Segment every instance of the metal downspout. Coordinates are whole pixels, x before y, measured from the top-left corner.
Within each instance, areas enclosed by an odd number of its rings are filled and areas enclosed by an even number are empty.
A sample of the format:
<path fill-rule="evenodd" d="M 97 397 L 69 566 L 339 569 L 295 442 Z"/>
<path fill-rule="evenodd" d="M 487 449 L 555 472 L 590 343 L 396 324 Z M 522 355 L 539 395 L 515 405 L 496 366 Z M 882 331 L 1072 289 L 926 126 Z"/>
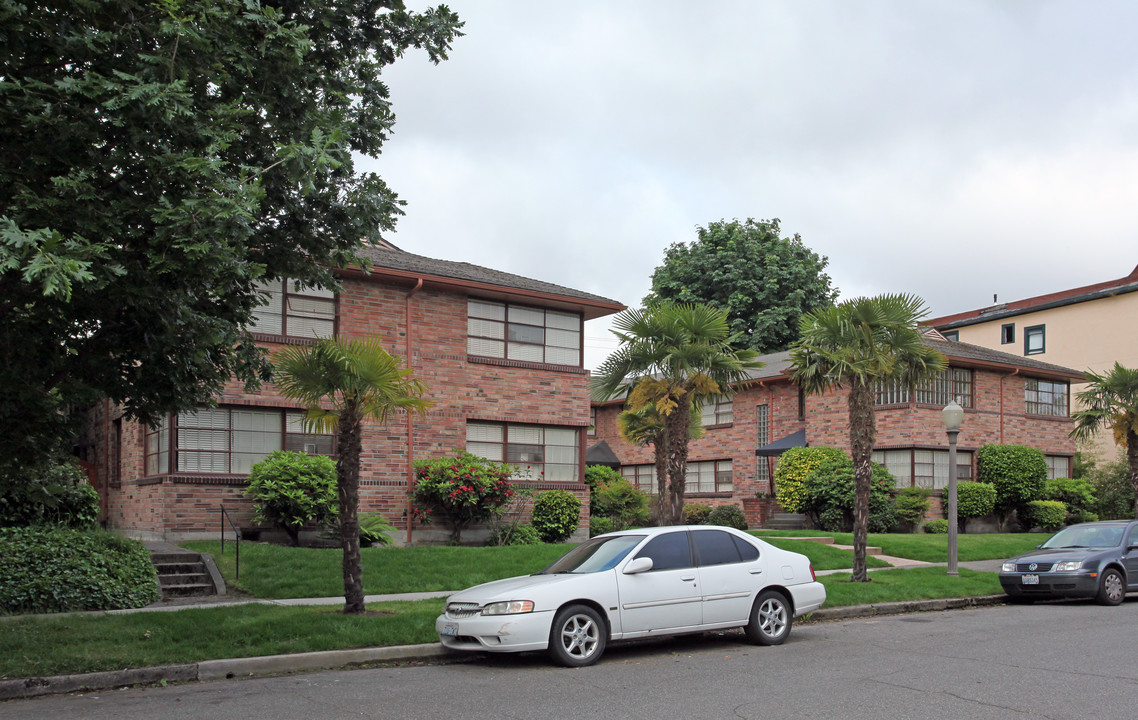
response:
<path fill-rule="evenodd" d="M 406 450 L 407 498 L 405 511 L 406 515 L 406 543 L 411 545 L 413 530 L 412 503 L 411 495 L 414 484 L 414 471 L 413 467 L 414 453 L 413 439 L 414 425 L 414 413 L 408 409 L 406 416 L 407 444 Z M 411 312 L 411 301 L 413 297 L 423 286 L 423 278 L 417 278 L 416 284 L 407 294 L 405 300 L 406 354 L 406 363 L 409 370 L 413 369 L 413 326 Z"/>

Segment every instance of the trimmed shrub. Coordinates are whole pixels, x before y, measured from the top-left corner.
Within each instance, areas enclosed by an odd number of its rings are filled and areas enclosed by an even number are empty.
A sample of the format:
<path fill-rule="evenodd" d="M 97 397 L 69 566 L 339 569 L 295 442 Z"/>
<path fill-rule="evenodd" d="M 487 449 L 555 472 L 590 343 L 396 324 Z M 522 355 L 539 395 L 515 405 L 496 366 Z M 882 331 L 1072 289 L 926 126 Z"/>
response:
<path fill-rule="evenodd" d="M 513 524 L 493 529 L 490 533 L 488 540 L 488 545 L 495 546 L 509 546 L 541 544 L 541 539 L 537 531 L 530 524 Z"/>
<path fill-rule="evenodd" d="M 1000 516 L 1001 526 L 1005 525 L 1011 511 L 1021 511 L 1028 503 L 1042 498 L 1048 470 L 1042 450 L 1021 445 L 1002 445 L 986 444 L 978 450 L 978 480 L 992 484 L 996 492 L 996 503 L 995 512 Z"/>
<path fill-rule="evenodd" d="M 1046 480 L 1043 499 L 1063 502 L 1066 507 L 1068 524 L 1087 521 L 1076 519 L 1093 513 L 1091 509 L 1096 503 L 1095 487 L 1088 479 L 1055 478 Z"/>
<path fill-rule="evenodd" d="M 4 562 L 3 581 L 0 585 L 0 613 L 36 613 L 118 609 L 142 607 L 160 599 L 155 571 L 143 543 L 101 531 L 87 532 L 60 528 L 32 527 L 0 529 L 0 556 Z"/>
<path fill-rule="evenodd" d="M 898 523 L 904 524 L 914 529 L 920 525 L 929 509 L 931 491 L 926 488 L 909 487 L 902 490 L 898 493 L 894 500 L 895 511 Z"/>
<path fill-rule="evenodd" d="M 608 517 L 613 521 L 612 529 L 617 530 L 647 525 L 650 518 L 649 503 L 646 494 L 634 487 L 622 476 L 599 485 L 593 497 L 592 517 Z"/>
<path fill-rule="evenodd" d="M 947 534 L 948 530 L 948 520 L 941 518 L 930 521 L 924 524 L 923 527 L 924 532 L 930 534 Z"/>
<path fill-rule="evenodd" d="M 774 476 L 776 498 L 779 504 L 787 513 L 805 513 L 807 497 L 803 486 L 808 475 L 823 462 L 827 460 L 835 461 L 846 456 L 839 448 L 820 446 L 810 447 L 792 448 L 783 453 L 779 459 Z"/>
<path fill-rule="evenodd" d="M 737 505 L 732 504 L 719 506 L 713 509 L 709 515 L 706 524 L 716 526 L 720 526 L 731 527 L 740 530 L 746 530 L 748 526 L 746 520 L 743 510 Z"/>
<path fill-rule="evenodd" d="M 73 457 L 60 457 L 50 463 L 21 471 L 13 476 L 0 477 L 0 527 L 20 527 L 46 525 L 84 529 L 94 528 L 97 524 L 100 511 L 97 492 L 88 483 L 86 474 Z"/>
<path fill-rule="evenodd" d="M 531 524 L 545 543 L 561 542 L 570 536 L 578 527 L 581 507 L 581 501 L 573 494 L 564 490 L 549 490 L 538 494 L 535 500 L 532 512 Z"/>
<path fill-rule="evenodd" d="M 595 492 L 600 486 L 617 480 L 624 479 L 623 475 L 618 471 L 607 466 L 599 465 L 587 465 L 585 472 L 585 484 L 589 486 L 591 493 Z"/>
<path fill-rule="evenodd" d="M 593 537 L 614 531 L 612 519 L 603 517 L 594 517 L 590 519 L 590 537 Z"/>
<path fill-rule="evenodd" d="M 957 512 L 959 527 L 961 531 L 965 530 L 967 519 L 982 517 L 990 514 L 995 510 L 996 494 L 995 488 L 991 484 L 977 481 L 958 482 L 957 491 Z"/>
<path fill-rule="evenodd" d="M 488 521 L 501 506 L 509 502 L 514 493 L 509 477 L 516 470 L 515 466 L 493 462 L 459 450 L 455 456 L 420 460 L 415 462 L 416 482 L 411 494 L 418 511 L 415 516 L 425 523 L 433 514 L 442 517 L 450 527 L 452 544 L 461 544 L 461 531 L 471 524 Z"/>
<path fill-rule="evenodd" d="M 254 520 L 259 523 L 266 523 L 285 531 L 294 547 L 299 545 L 299 531 L 307 525 L 326 525 L 334 522 L 338 512 L 335 463 L 329 457 L 289 451 L 276 451 L 252 466 L 249 475 L 249 483 L 245 493 L 253 498 Z"/>
<path fill-rule="evenodd" d="M 1023 529 L 1027 531 L 1036 526 L 1046 531 L 1054 531 L 1060 529 L 1066 524 L 1067 514 L 1067 507 L 1063 502 L 1056 500 L 1040 500 L 1030 502 L 1020 511 L 1019 516 Z"/>
<path fill-rule="evenodd" d="M 693 503 L 684 505 L 682 518 L 684 523 L 690 525 L 699 525 L 708 523 L 708 518 L 712 511 L 712 507 L 708 505 L 700 503 Z"/>
<path fill-rule="evenodd" d="M 803 485 L 806 500 L 803 509 L 809 518 L 822 530 L 837 532 L 852 530 L 856 487 L 854 471 L 852 460 L 844 455 L 822 461 L 808 476 Z M 870 490 L 868 526 L 868 532 L 891 532 L 898 523 L 890 490 L 896 485 L 893 476 L 882 466 L 874 463 Z"/>

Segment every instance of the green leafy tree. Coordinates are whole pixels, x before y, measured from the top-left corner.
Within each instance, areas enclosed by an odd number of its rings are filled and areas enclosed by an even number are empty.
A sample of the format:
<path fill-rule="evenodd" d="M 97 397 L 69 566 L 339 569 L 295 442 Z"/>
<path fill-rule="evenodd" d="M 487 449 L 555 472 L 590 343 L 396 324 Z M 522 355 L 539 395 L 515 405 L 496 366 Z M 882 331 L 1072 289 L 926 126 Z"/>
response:
<path fill-rule="evenodd" d="M 998 515 L 1001 528 L 1006 526 L 1008 520 L 1013 512 L 1022 513 L 1026 507 L 1027 503 L 1043 499 L 1048 470 L 1044 455 L 1039 449 L 1024 445 L 1014 445 L 984 444 L 977 452 L 978 481 L 992 484 L 996 493 L 995 511 Z"/>
<path fill-rule="evenodd" d="M 1124 519 L 1134 516 L 1136 511 L 1135 490 L 1130 480 L 1128 464 L 1124 455 L 1120 452 L 1114 460 L 1098 464 L 1089 477 L 1095 489 L 1096 499 L 1093 511 L 1103 519 Z"/>
<path fill-rule="evenodd" d="M 870 298 L 859 298 L 807 313 L 801 318 L 799 340 L 791 347 L 792 379 L 808 393 L 818 393 L 841 387 L 848 391 L 849 432 L 851 453 L 855 471 L 856 493 L 853 523 L 854 545 L 854 565 L 851 579 L 856 582 L 869 582 L 866 564 L 866 546 L 872 471 L 871 456 L 876 437 L 874 382 L 879 381 L 896 381 L 912 387 L 935 376 L 946 367 L 945 357 L 925 343 L 916 323 L 928 314 L 922 299 L 909 295 L 884 295 Z"/>
<path fill-rule="evenodd" d="M 1088 387 L 1075 396 L 1083 409 L 1072 413 L 1076 425 L 1071 434 L 1078 440 L 1088 440 L 1098 430 L 1107 427 L 1112 429 L 1115 443 L 1125 449 L 1132 491 L 1138 496 L 1138 369 L 1127 369 L 1117 362 L 1110 371 L 1102 374 L 1087 371 L 1086 376 L 1089 382 Z"/>
<path fill-rule="evenodd" d="M 814 469 L 825 462 L 846 459 L 845 453 L 837 448 L 824 446 L 790 448 L 779 457 L 774 476 L 776 491 L 776 498 L 781 508 L 790 513 L 801 513 L 805 511 L 808 499 L 804 484 L 806 479 Z"/>
<path fill-rule="evenodd" d="M 516 466 L 493 462 L 460 450 L 455 456 L 419 460 L 414 463 L 416 479 L 412 494 L 413 501 L 420 509 L 443 517 L 450 527 L 452 544 L 460 545 L 462 531 L 472 524 L 483 522 L 493 518 L 497 509 L 505 505 L 516 494 L 509 477 L 517 470 Z"/>
<path fill-rule="evenodd" d="M 804 512 L 823 530 L 848 532 L 853 524 L 856 494 L 854 467 L 850 458 L 843 454 L 839 457 L 826 459 L 811 470 L 803 484 L 803 488 L 806 498 Z M 868 526 L 870 532 L 891 532 L 897 524 L 897 516 L 891 492 L 896 483 L 889 470 L 874 462 L 872 466 L 873 473 L 870 491 Z"/>
<path fill-rule="evenodd" d="M 246 493 L 254 499 L 254 519 L 258 522 L 271 524 L 285 531 L 293 546 L 299 546 L 299 530 L 310 524 L 322 525 L 332 522 L 336 517 L 336 471 L 334 463 L 330 457 L 287 451 L 275 451 L 250 469 Z"/>
<path fill-rule="evenodd" d="M 327 338 L 308 346 L 287 346 L 274 355 L 275 381 L 281 394 L 307 406 L 304 424 L 307 429 L 337 434 L 336 470 L 346 614 L 364 613 L 364 605 L 358 512 L 360 463 L 363 423 L 368 418 L 383 423 L 397 410 L 424 414 L 431 403 L 421 398 L 425 388 L 398 359 L 384 349 L 379 338 L 374 336 L 359 339 Z"/>
<path fill-rule="evenodd" d="M 87 476 L 74 457 L 61 455 L 52 457 L 40 464 L 0 473 L 0 527 L 13 527 L 51 525 L 80 529 L 91 529 L 97 525 L 100 513 L 98 492 L 88 483 Z"/>
<path fill-rule="evenodd" d="M 402 204 L 379 176 L 354 169 L 356 156 L 377 156 L 395 121 L 381 71 L 410 48 L 422 48 L 434 63 L 444 59 L 462 24 L 447 7 L 408 13 L 400 0 L 284 0 L 263 3 L 238 0 L 50 0 L 39 2 L 0 0 L 0 318 L 0 462 L 23 466 L 70 438 L 80 417 L 65 411 L 107 396 L 144 422 L 209 401 L 233 375 L 252 385 L 267 378 L 268 360 L 242 330 L 262 300 L 258 280 L 289 277 L 310 285 L 335 286 L 332 269 L 353 260 L 358 247 L 392 229 Z"/>
<path fill-rule="evenodd" d="M 691 243 L 675 243 L 666 250 L 663 264 L 653 272 L 651 292 L 643 302 L 649 308 L 662 301 L 709 304 L 726 312 L 731 333 L 737 335 L 740 345 L 765 353 L 783 350 L 797 338 L 799 318 L 804 312 L 832 304 L 838 295 L 825 271 L 829 260 L 808 248 L 797 234 L 789 238 L 780 237 L 779 220 L 722 220 L 697 228 L 697 240 Z"/>
<path fill-rule="evenodd" d="M 620 347 L 601 364 L 594 379 L 596 393 L 604 399 L 627 393 L 627 408 L 635 412 L 653 406 L 664 420 L 658 443 L 663 446 L 667 480 L 667 502 L 660 500 L 659 523 L 675 525 L 682 522 L 692 407 L 708 397 L 731 395 L 733 383 L 746 378 L 746 370 L 761 367 L 754 351 L 735 347 L 736 337 L 730 334 L 725 312 L 706 305 L 663 302 L 650 309 L 628 310 L 616 316 L 613 331 L 620 341 Z"/>

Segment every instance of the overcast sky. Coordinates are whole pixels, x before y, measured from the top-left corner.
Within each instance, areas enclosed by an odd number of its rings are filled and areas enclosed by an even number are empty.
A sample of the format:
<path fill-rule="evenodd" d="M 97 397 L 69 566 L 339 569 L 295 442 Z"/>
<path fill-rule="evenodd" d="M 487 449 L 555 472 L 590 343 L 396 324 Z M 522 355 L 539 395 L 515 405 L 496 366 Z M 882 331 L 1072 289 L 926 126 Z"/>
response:
<path fill-rule="evenodd" d="M 398 121 L 382 156 L 358 167 L 379 172 L 409 205 L 390 240 L 407 251 L 442 259 L 466 261 L 602 295 L 637 308 L 668 244 L 693 241 L 697 227 L 719 219 L 780 218 L 784 235 L 800 234 L 807 246 L 830 259 L 828 271 L 844 299 L 888 292 L 916 292 L 936 316 L 1012 300 L 1127 275 L 1138 260 L 1138 3 L 1079 1 L 740 2 L 455 0 L 449 4 L 467 23 L 447 62 L 433 67 L 422 53 L 410 53 L 386 72 Z M 586 365 L 593 368 L 615 345 L 602 319 L 586 325 Z"/>

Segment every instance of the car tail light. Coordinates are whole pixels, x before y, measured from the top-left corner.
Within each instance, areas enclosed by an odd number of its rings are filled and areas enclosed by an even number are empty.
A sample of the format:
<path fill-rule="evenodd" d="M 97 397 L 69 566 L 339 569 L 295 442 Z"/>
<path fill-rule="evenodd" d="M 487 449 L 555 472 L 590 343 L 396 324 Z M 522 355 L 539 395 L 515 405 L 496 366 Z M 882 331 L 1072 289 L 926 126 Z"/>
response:
<path fill-rule="evenodd" d="M 809 567 L 812 579 L 812 581 L 817 581 L 816 575 L 813 567 L 810 563 Z"/>

